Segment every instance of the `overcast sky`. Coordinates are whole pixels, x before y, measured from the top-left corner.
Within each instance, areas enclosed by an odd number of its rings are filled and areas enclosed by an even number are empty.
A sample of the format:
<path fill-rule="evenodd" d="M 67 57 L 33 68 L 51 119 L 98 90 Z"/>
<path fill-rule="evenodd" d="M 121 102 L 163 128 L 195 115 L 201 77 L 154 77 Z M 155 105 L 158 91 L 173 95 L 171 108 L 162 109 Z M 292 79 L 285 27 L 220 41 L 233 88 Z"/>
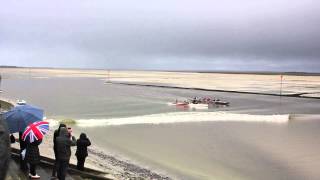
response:
<path fill-rule="evenodd" d="M 194 70 L 289 71 L 297 71 L 320 72 L 320 1 L 316 0 L 191 0 L 160 0 L 156 1 L 146 0 L 129 1 L 117 0 L 41 0 L 37 1 L 29 0 L 1 0 L 0 11 L 0 65 L 6 65 L 48 67 L 126 69 Z"/>

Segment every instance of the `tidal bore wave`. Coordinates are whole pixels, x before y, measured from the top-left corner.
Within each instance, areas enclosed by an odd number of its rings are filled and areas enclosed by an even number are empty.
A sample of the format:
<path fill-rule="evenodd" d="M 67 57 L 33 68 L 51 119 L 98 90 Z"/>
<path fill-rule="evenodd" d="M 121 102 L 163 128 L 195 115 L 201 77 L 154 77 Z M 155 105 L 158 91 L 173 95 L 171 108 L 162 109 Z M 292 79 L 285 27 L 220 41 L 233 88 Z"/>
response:
<path fill-rule="evenodd" d="M 223 112 L 175 112 L 173 113 L 168 113 L 156 114 L 140 116 L 121 118 L 101 119 L 82 119 L 76 120 L 76 125 L 84 127 L 109 126 L 132 125 L 143 124 L 163 124 L 176 123 L 199 122 L 254 122 L 275 123 L 282 124 L 288 122 L 290 118 L 290 114 L 282 115 L 258 115 L 242 114 Z"/>

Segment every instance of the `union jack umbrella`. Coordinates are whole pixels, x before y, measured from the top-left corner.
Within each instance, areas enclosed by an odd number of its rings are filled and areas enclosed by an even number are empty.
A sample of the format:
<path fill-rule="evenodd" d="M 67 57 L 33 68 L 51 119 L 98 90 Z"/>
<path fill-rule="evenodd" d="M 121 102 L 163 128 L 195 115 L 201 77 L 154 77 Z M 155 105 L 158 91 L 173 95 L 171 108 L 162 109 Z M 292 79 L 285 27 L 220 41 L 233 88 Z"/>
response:
<path fill-rule="evenodd" d="M 24 132 L 23 131 L 22 138 L 23 140 L 31 143 L 35 141 L 36 140 L 41 140 L 44 136 L 49 130 L 49 123 L 44 121 L 38 121 L 33 123 L 28 126 L 27 127 Z"/>

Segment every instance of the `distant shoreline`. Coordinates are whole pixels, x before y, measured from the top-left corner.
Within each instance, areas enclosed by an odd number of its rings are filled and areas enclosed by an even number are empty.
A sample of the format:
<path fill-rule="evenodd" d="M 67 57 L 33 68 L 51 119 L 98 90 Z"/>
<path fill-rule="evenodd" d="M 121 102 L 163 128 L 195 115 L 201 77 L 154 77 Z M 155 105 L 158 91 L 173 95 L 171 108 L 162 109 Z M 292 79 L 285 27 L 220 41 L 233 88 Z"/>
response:
<path fill-rule="evenodd" d="M 10 66 L 0 66 L 0 68 L 6 68 L 15 69 L 13 68 L 22 69 L 45 69 L 66 70 L 87 70 L 92 71 L 96 70 L 109 71 L 132 71 L 153 72 L 175 72 L 184 73 L 182 72 L 189 73 L 199 73 L 220 74 L 242 74 L 261 75 L 281 75 L 302 76 L 320 76 L 320 72 L 292 72 L 272 71 L 227 71 L 219 70 L 215 71 L 209 70 L 162 70 L 142 69 L 116 69 L 96 68 L 72 68 L 52 67 L 30 67 Z"/>
<path fill-rule="evenodd" d="M 177 89 L 196 90 L 206 91 L 213 92 L 217 92 L 234 93 L 243 94 L 262 95 L 269 96 L 288 97 L 300 98 L 315 99 L 320 99 L 320 97 L 318 97 L 302 96 L 302 95 L 307 93 L 284 94 L 280 95 L 281 94 L 264 93 L 254 92 L 240 91 L 222 90 L 215 89 L 197 88 L 186 87 L 172 86 L 159 85 L 149 84 L 140 84 L 134 83 L 116 82 L 110 82 L 108 83 L 115 84 L 126 85 L 130 86 L 134 86 L 153 87 L 162 88 Z"/>

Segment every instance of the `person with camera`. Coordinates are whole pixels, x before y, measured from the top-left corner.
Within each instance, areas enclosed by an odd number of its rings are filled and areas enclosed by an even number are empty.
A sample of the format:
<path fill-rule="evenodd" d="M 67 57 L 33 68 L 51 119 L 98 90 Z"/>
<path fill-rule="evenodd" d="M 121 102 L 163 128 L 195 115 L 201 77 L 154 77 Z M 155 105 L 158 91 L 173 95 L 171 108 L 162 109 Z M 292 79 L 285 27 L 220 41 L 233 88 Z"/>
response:
<path fill-rule="evenodd" d="M 58 167 L 58 156 L 56 139 L 59 135 L 60 134 L 60 130 L 62 127 L 66 127 L 66 125 L 64 124 L 60 124 L 58 128 L 58 130 L 57 128 L 54 132 L 53 139 L 53 145 L 55 160 L 54 166 L 52 172 L 52 178 L 55 178 L 57 173 Z"/>
<path fill-rule="evenodd" d="M 61 180 L 65 180 L 65 178 L 69 164 L 69 162 L 71 155 L 71 146 L 75 146 L 76 144 L 76 138 L 71 134 L 72 132 L 71 128 L 61 127 L 60 130 L 59 135 L 56 139 L 57 152 L 58 162 L 58 179 Z"/>

